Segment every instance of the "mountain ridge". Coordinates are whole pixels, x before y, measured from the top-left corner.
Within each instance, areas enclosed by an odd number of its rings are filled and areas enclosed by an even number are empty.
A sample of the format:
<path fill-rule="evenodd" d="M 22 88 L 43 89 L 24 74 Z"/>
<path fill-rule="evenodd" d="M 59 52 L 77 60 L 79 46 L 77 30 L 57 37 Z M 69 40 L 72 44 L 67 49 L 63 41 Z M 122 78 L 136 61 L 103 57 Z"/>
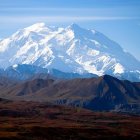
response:
<path fill-rule="evenodd" d="M 79 73 L 68 73 L 60 71 L 56 69 L 54 69 L 48 70 L 48 69 L 33 65 L 23 64 L 17 64 L 19 65 L 14 65 L 9 67 L 6 69 L 0 69 L 0 76 L 3 77 L 8 78 L 12 80 L 22 81 L 26 81 L 38 78 L 44 79 L 48 78 L 57 79 L 68 79 L 81 78 L 98 77 L 97 75 L 89 73 L 77 74 Z"/>
<path fill-rule="evenodd" d="M 27 81 L 15 83 L 11 85 L 9 82 L 9 86 L 7 83 L 0 87 L 1 92 L 0 93 L 0 97 L 3 98 L 15 100 L 37 101 L 42 102 L 51 102 L 49 103 L 60 105 L 77 106 L 97 111 L 111 111 L 132 112 L 139 113 L 140 107 L 140 82 L 132 82 L 125 80 L 120 80 L 111 76 L 107 75 L 102 76 L 94 78 L 78 78 L 65 80 L 61 79 L 34 79 Z"/>
<path fill-rule="evenodd" d="M 110 39 L 101 33 L 97 31 L 93 30 L 85 29 L 81 27 L 76 24 L 73 24 L 65 28 L 59 27 L 48 27 L 43 23 L 39 23 L 31 26 L 18 31 L 10 37 L 1 41 L 0 42 L 0 63 L 1 67 L 6 68 L 13 65 L 22 64 L 26 64 L 33 65 L 49 69 L 56 69 L 63 72 L 70 73 L 80 73 L 78 74 L 86 73 L 90 73 L 95 74 L 99 76 L 107 74 L 117 77 L 123 77 L 129 80 L 136 80 L 140 79 L 140 62 L 133 57 L 133 56 L 126 52 L 124 52 L 120 45 Z"/>

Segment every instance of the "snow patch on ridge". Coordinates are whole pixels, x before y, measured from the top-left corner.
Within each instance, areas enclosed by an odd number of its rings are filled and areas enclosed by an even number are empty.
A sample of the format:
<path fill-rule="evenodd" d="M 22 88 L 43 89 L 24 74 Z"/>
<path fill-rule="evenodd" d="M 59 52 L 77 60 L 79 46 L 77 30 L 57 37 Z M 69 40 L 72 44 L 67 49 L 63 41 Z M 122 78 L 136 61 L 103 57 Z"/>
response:
<path fill-rule="evenodd" d="M 114 68 L 115 72 L 114 70 L 114 74 L 118 74 L 117 73 L 119 74 L 124 73 L 125 69 L 124 68 L 121 64 L 117 63 Z"/>

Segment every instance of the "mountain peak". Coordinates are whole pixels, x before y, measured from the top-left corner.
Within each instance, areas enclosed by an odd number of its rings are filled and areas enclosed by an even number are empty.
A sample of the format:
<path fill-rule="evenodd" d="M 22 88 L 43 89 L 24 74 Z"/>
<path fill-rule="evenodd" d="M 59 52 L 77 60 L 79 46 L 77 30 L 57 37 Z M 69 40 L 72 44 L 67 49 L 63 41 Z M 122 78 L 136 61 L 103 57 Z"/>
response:
<path fill-rule="evenodd" d="M 28 30 L 33 31 L 34 31 L 39 29 L 45 27 L 45 23 L 41 22 L 43 23 L 37 23 L 30 26 L 24 29 Z"/>
<path fill-rule="evenodd" d="M 79 27 L 79 25 L 75 23 L 73 23 L 69 26 L 74 27 Z"/>
<path fill-rule="evenodd" d="M 102 80 L 103 80 L 113 79 L 111 80 L 116 79 L 118 78 L 115 78 L 112 76 L 105 74 L 107 75 L 104 75 L 100 77 Z"/>
<path fill-rule="evenodd" d="M 140 62 L 136 60 L 133 56 L 123 51 L 119 45 L 101 33 L 95 33 L 91 30 L 83 28 L 74 23 L 69 26 L 65 28 L 54 27 L 50 26 L 45 26 L 45 23 L 37 23 L 20 31 L 8 38 L 0 41 L 0 65 L 2 68 L 6 68 L 12 65 L 19 64 L 28 64 L 38 66 L 49 69 L 49 70 L 53 69 L 57 69 L 64 72 L 77 73 L 82 73 L 86 72 L 98 75 L 109 74 L 114 76 L 118 74 L 121 75 L 127 71 L 131 71 L 135 72 L 136 70 L 140 71 Z"/>
<path fill-rule="evenodd" d="M 82 28 L 81 27 L 75 23 L 73 23 L 69 26 L 67 27 L 73 30 L 77 30 L 78 28 L 78 30 Z"/>

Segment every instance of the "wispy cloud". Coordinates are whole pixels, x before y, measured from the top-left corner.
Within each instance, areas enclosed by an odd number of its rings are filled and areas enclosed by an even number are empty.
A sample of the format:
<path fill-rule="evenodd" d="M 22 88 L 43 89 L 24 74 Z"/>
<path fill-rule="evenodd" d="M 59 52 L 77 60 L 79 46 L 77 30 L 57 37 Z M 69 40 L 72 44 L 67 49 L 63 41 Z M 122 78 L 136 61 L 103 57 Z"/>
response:
<path fill-rule="evenodd" d="M 103 16 L 22 16 L 24 17 L 18 16 L 0 16 L 0 23 L 27 23 L 40 21 L 47 22 L 69 22 L 84 21 L 99 21 L 114 20 L 136 20 L 140 19 L 140 17 L 121 17 L 121 16 L 119 17 L 115 16 L 117 17 Z"/>
<path fill-rule="evenodd" d="M 13 15 L 11 16 L 18 16 L 18 15 L 22 16 L 29 15 L 33 16 L 37 15 L 48 16 L 66 16 L 64 15 L 71 16 L 104 16 L 130 16 L 128 15 L 135 16 L 139 16 L 139 12 L 140 6 L 136 6 L 135 9 L 131 7 L 112 7 L 106 8 L 108 7 L 101 8 L 103 7 L 85 8 L 59 8 L 37 7 L 9 7 L 3 8 L 5 7 L 0 7 L 0 15 L 4 16 L 8 15 L 7 16 Z M 130 11 L 131 9 L 131 13 L 130 15 Z"/>
<path fill-rule="evenodd" d="M 127 7 L 119 7 L 119 11 L 118 8 L 113 7 L 113 10 L 110 6 L 110 8 L 103 7 L 105 8 L 98 8 L 100 7 L 94 8 L 61 8 L 55 7 L 57 8 L 45 7 L 5 7 L 1 7 L 0 10 L 0 24 L 6 24 L 11 23 L 18 24 L 16 23 L 23 24 L 31 24 L 37 22 L 56 23 L 80 22 L 93 21 L 108 21 L 127 20 L 139 20 L 140 18 L 139 14 L 135 14 L 137 10 L 132 10 L 131 14 L 129 16 L 128 11 L 129 10 L 130 11 L 131 10 Z"/>

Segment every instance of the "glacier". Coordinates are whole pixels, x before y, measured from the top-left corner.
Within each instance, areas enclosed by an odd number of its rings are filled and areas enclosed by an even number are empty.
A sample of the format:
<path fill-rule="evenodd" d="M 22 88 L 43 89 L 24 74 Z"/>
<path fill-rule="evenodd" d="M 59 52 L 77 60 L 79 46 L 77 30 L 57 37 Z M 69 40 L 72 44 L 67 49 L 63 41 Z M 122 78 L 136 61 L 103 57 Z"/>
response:
<path fill-rule="evenodd" d="M 140 79 L 140 62 L 133 56 L 129 53 L 124 51 L 120 45 L 107 37 L 103 34 L 95 30 L 91 29 L 85 29 L 81 27 L 76 24 L 73 24 L 69 26 L 64 28 L 65 27 L 46 26 L 45 23 L 36 23 L 36 24 L 18 31 L 9 37 L 0 41 L 0 67 L 5 69 L 11 66 L 15 66 L 19 64 L 25 64 L 37 66 L 50 70 L 55 69 L 63 72 L 70 73 L 77 73 L 81 74 L 86 73 L 97 74 L 95 75 L 101 76 L 107 74 L 118 77 L 122 77 L 130 80 L 136 79 Z"/>

